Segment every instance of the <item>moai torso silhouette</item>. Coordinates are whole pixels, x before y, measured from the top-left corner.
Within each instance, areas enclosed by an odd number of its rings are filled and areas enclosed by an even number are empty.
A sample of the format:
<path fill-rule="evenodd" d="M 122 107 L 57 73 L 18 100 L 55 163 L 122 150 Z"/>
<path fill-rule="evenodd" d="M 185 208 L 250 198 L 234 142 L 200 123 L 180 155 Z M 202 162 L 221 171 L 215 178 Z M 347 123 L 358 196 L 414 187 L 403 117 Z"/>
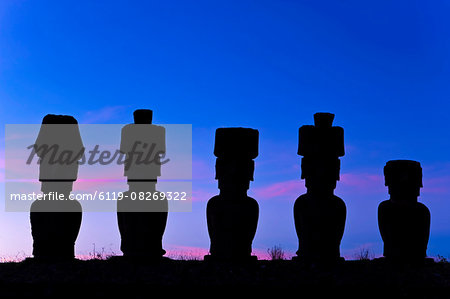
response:
<path fill-rule="evenodd" d="M 340 244 L 344 231 L 346 216 L 346 206 L 342 199 L 334 195 L 334 190 L 339 179 L 340 167 L 339 157 L 344 156 L 344 144 L 343 129 L 332 125 L 334 115 L 329 113 L 316 113 L 314 117 L 315 125 L 304 125 L 299 130 L 299 141 L 298 154 L 303 156 L 301 164 L 302 175 L 307 189 L 307 193 L 299 197 L 294 204 L 294 214 L 295 226 L 299 242 L 299 246 L 296 259 L 315 264 L 330 264 L 340 260 Z"/>
<path fill-rule="evenodd" d="M 205 256 L 206 260 L 237 262 L 242 262 L 254 260 L 256 256 L 251 256 L 253 239 L 255 235 L 258 221 L 259 209 L 257 201 L 246 194 L 250 183 L 253 179 L 254 167 L 254 160 L 258 154 L 258 142 L 259 134 L 257 130 L 246 128 L 218 128 L 216 132 L 214 153 L 216 157 L 216 176 L 220 193 L 209 200 L 207 206 L 207 222 L 210 239 L 210 255 Z"/>
<path fill-rule="evenodd" d="M 73 182 L 77 179 L 78 167 L 78 161 L 84 153 L 84 149 L 76 119 L 71 116 L 49 114 L 44 117 L 40 131 L 35 144 L 34 149 L 39 159 L 40 166 L 39 171 L 39 179 L 41 183 L 41 190 L 45 199 L 36 201 L 31 205 L 30 218 L 33 241 L 33 255 L 35 259 L 50 260 L 74 259 L 74 248 L 81 224 L 82 216 L 82 209 L 80 203 L 75 200 L 67 200 L 72 190 Z M 56 197 L 61 200 L 52 200 Z"/>
<path fill-rule="evenodd" d="M 126 157 L 125 169 L 124 174 L 127 178 L 129 189 L 124 195 L 123 199 L 118 202 L 118 224 L 121 237 L 121 247 L 124 257 L 140 259 L 159 259 L 166 253 L 162 246 L 162 240 L 166 225 L 168 212 L 168 200 L 161 200 L 162 196 L 156 189 L 157 179 L 161 174 L 160 155 L 166 151 L 165 144 L 165 131 L 164 127 L 152 125 L 152 110 L 141 109 L 134 112 L 134 124 L 127 125 L 122 129 L 120 150 Z"/>
<path fill-rule="evenodd" d="M 385 184 L 388 188 L 391 199 L 381 202 L 378 208 L 378 222 L 381 235 L 384 242 L 384 256 L 388 259 L 394 261 L 411 263 L 420 262 L 425 260 L 430 227 L 430 212 L 426 206 L 418 202 L 418 198 L 422 184 L 422 170 L 419 162 L 408 160 L 395 160 L 387 162 L 384 168 Z"/>

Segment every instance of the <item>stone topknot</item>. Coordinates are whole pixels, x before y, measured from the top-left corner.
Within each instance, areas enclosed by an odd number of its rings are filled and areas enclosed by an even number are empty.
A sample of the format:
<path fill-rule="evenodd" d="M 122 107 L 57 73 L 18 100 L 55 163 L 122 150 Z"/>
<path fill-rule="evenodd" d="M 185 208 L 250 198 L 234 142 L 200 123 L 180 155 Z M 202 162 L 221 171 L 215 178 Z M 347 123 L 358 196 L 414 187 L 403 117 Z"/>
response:
<path fill-rule="evenodd" d="M 316 113 L 314 116 L 314 125 L 305 125 L 299 128 L 299 134 L 298 155 L 306 157 L 333 158 L 341 157 L 345 155 L 344 142 L 344 131 L 342 127 L 332 125 L 334 118 L 334 114 L 330 113 Z"/>
<path fill-rule="evenodd" d="M 214 155 L 219 158 L 225 158 L 230 157 L 237 158 L 239 157 L 247 159 L 255 159 L 258 155 L 258 146 L 259 134 L 258 130 L 253 129 L 249 128 L 234 127 L 232 128 L 220 128 L 216 130 L 215 140 Z"/>

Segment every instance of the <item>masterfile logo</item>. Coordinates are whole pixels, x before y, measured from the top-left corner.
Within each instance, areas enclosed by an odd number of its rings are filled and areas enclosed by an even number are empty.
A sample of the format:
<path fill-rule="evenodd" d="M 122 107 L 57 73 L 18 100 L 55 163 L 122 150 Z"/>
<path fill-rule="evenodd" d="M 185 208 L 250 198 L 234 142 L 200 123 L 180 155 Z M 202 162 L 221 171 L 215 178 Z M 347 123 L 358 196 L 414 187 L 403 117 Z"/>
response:
<path fill-rule="evenodd" d="M 33 201 L 79 201 L 83 207 L 83 211 L 117 211 L 118 201 L 131 202 L 132 206 L 123 205 L 127 211 L 158 211 L 163 206 L 154 204 L 152 208 L 148 202 L 167 201 L 169 211 L 191 211 L 192 177 L 192 125 L 178 124 L 150 125 L 142 124 L 11 124 L 5 127 L 5 211 L 18 211 L 29 212 Z M 147 202 L 147 204 L 136 204 L 136 202 Z"/>

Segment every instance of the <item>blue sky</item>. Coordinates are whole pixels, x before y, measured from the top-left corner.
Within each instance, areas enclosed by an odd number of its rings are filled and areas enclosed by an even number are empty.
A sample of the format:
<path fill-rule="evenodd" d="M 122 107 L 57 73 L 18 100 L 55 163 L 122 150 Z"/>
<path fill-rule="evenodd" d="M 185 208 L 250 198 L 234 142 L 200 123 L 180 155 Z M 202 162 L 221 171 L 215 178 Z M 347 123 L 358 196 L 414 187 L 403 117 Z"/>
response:
<path fill-rule="evenodd" d="M 266 248 L 280 244 L 288 251 L 295 251 L 297 244 L 292 215 L 293 202 L 304 190 L 304 182 L 300 180 L 300 158 L 296 154 L 298 128 L 304 124 L 312 124 L 314 112 L 325 111 L 335 113 L 335 124 L 344 127 L 347 154 L 342 159 L 342 179 L 335 192 L 347 203 L 348 217 L 341 251 L 350 255 L 361 246 L 371 247 L 375 254 L 380 254 L 382 245 L 376 222 L 376 206 L 389 197 L 382 181 L 382 167 L 390 159 L 413 159 L 421 162 L 424 170 L 424 186 L 420 200 L 431 209 L 432 225 L 429 253 L 450 256 L 450 157 L 450 126 L 448 122 L 450 87 L 450 22 L 448 18 L 450 4 L 444 1 L 275 1 L 163 1 L 136 1 L 131 4 L 125 1 L 1 1 L 0 6 L 0 117 L 2 124 L 40 123 L 46 113 L 72 114 L 82 123 L 130 123 L 134 108 L 154 109 L 154 123 L 193 124 L 193 189 L 198 195 L 191 213 L 170 214 L 164 242 L 167 248 L 207 248 L 209 244 L 206 227 L 205 208 L 207 197 L 215 194 L 213 143 L 215 129 L 224 126 L 243 126 L 260 130 L 260 154 L 256 161 L 255 179 L 249 193 L 259 201 L 261 214 L 254 247 L 264 252 Z M 118 252 L 119 240 L 114 214 L 85 214 L 76 250 L 79 254 L 91 251 L 92 243 Z M 21 251 L 31 253 L 28 215 L 0 212 L 0 255 L 12 255 Z M 4 126 L 1 127 L 0 151 L 4 148 Z"/>

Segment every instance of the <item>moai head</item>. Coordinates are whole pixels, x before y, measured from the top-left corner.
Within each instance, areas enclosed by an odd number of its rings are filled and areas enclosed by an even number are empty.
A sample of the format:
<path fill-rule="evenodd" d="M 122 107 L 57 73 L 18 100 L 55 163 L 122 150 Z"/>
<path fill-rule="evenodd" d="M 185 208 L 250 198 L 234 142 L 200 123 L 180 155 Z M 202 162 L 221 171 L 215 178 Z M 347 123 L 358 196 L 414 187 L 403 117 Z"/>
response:
<path fill-rule="evenodd" d="M 392 200 L 399 201 L 416 202 L 417 198 L 420 194 L 420 188 L 423 187 L 422 182 L 422 169 L 420 163 L 412 160 L 392 160 L 387 162 L 384 168 L 385 186 L 388 186 L 388 190 Z"/>
<path fill-rule="evenodd" d="M 166 151 L 166 135 L 164 127 L 152 124 L 152 110 L 146 109 L 139 109 L 134 111 L 134 123 L 126 125 L 122 128 L 121 137 L 120 151 L 126 155 L 125 168 L 124 174 L 127 178 L 129 182 L 156 182 L 157 178 L 161 175 L 161 160 Z"/>
<path fill-rule="evenodd" d="M 68 115 L 60 115 L 48 114 L 43 118 L 42 123 L 43 125 L 48 124 L 78 124 L 77 120 L 73 117 Z"/>
<path fill-rule="evenodd" d="M 152 124 L 152 118 L 153 114 L 152 110 L 146 109 L 138 109 L 133 112 L 134 119 L 134 123 L 137 124 Z"/>
<path fill-rule="evenodd" d="M 46 180 L 76 179 L 76 174 L 72 179 L 71 172 L 66 170 L 72 167 L 78 169 L 78 163 L 76 162 L 81 156 L 84 151 L 77 120 L 73 117 L 68 115 L 61 115 L 47 114 L 43 119 L 37 139 L 34 146 L 37 154 L 41 159 L 41 170 L 45 170 L 47 167 L 53 171 L 42 171 L 41 178 Z M 43 149 L 47 148 L 52 149 L 48 152 Z M 42 175 L 50 177 L 43 178 Z"/>
<path fill-rule="evenodd" d="M 254 160 L 258 155 L 258 144 L 259 134 L 258 130 L 247 128 L 220 128 L 216 130 L 215 141 L 214 154 L 217 158 L 216 163 L 216 178 L 219 182 L 219 189 L 222 191 L 233 191 L 242 192 L 248 190 L 250 181 L 253 181 L 254 165 Z"/>
<path fill-rule="evenodd" d="M 336 183 L 339 179 L 340 167 L 340 162 L 339 158 L 345 155 L 344 145 L 344 136 L 343 128 L 336 126 L 332 126 L 334 114 L 328 113 L 316 113 L 314 116 L 315 125 L 305 125 L 299 128 L 299 136 L 298 155 L 303 155 L 301 167 L 302 171 L 301 178 L 305 180 L 305 184 L 308 189 L 327 193 L 332 192 L 336 188 Z"/>
<path fill-rule="evenodd" d="M 84 148 L 79 130 L 77 121 L 74 117 L 66 115 L 61 115 L 47 114 L 43 119 L 39 133 L 34 145 L 34 149 L 40 158 L 39 167 L 39 179 L 42 183 L 41 191 L 45 192 L 54 191 L 61 193 L 69 193 L 72 189 L 72 183 L 77 179 L 78 169 L 78 161 L 82 156 L 84 152 Z"/>

